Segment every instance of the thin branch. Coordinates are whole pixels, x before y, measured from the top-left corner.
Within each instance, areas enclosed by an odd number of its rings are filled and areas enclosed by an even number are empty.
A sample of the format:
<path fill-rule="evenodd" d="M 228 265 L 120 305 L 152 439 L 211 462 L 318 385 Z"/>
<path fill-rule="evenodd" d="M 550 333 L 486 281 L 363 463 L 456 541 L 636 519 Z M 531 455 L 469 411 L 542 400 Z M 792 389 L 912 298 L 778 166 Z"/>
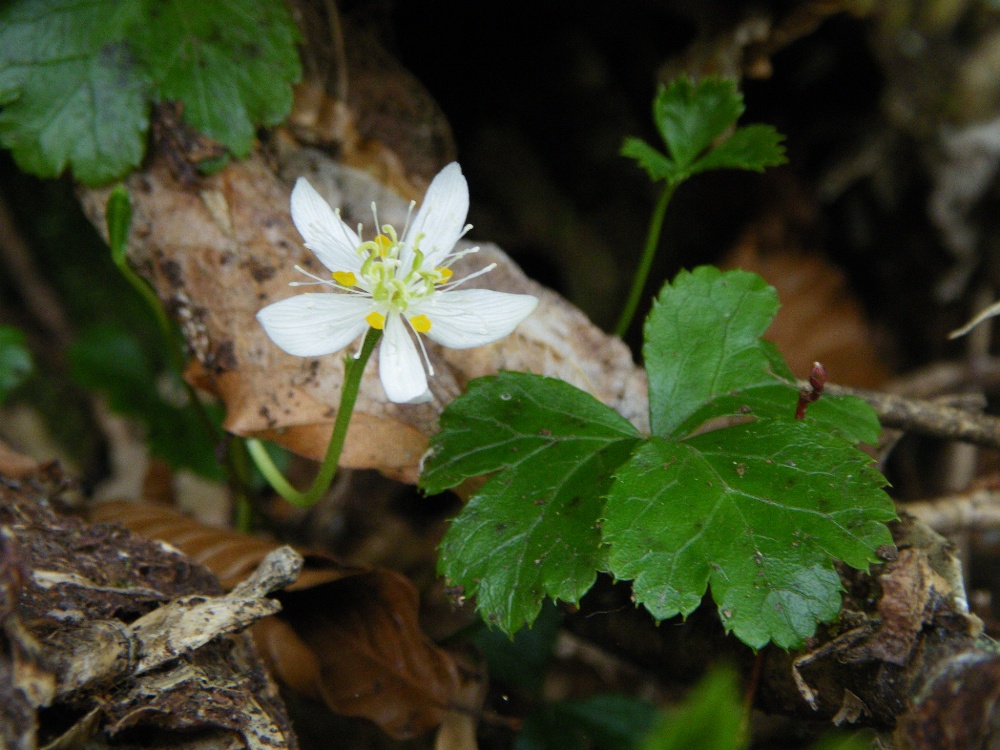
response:
<path fill-rule="evenodd" d="M 926 436 L 961 441 L 1000 451 L 1000 418 L 925 400 L 911 399 L 889 394 L 828 384 L 825 391 L 832 395 L 852 395 L 862 399 L 875 409 L 883 426 Z"/>
<path fill-rule="evenodd" d="M 914 501 L 901 504 L 900 508 L 913 515 L 941 534 L 950 534 L 961 531 L 1000 530 L 1000 489 L 990 489 L 979 489 L 971 492 L 939 497 L 930 500 Z"/>

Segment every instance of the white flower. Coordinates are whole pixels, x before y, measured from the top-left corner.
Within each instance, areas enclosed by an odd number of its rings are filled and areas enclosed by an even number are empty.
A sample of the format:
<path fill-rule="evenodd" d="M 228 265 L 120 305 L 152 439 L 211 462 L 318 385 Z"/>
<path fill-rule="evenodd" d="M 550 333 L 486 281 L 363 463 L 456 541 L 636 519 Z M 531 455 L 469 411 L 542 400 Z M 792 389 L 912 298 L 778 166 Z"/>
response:
<path fill-rule="evenodd" d="M 462 282 L 493 269 L 495 263 L 460 280 L 452 280 L 451 263 L 478 248 L 453 253 L 454 245 L 470 227 L 464 225 L 469 205 L 468 187 L 458 163 L 450 163 L 434 178 L 418 211 L 399 236 L 393 226 L 383 225 L 373 240 L 363 241 L 339 216 L 304 178 L 299 178 L 291 195 L 291 215 L 306 245 L 331 272 L 330 281 L 298 269 L 314 280 L 291 285 L 319 284 L 331 287 L 331 292 L 301 294 L 269 305 L 256 315 L 273 342 L 293 356 L 314 357 L 342 350 L 370 327 L 384 330 L 379 353 L 379 373 L 387 397 L 393 402 L 411 403 L 429 399 L 427 379 L 414 339 L 419 346 L 429 373 L 434 374 L 420 338 L 421 334 L 442 345 L 459 350 L 489 344 L 510 334 L 536 307 L 536 297 L 480 289 L 454 290 Z"/>

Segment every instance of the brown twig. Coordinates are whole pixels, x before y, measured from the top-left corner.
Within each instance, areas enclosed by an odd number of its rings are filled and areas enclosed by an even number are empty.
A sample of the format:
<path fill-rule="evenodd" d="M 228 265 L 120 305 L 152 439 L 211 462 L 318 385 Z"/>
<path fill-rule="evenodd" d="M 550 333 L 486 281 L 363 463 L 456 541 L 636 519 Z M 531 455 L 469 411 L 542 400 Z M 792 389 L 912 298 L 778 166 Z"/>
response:
<path fill-rule="evenodd" d="M 995 417 L 924 400 L 903 398 L 899 396 L 831 384 L 827 384 L 826 393 L 833 395 L 853 395 L 865 401 L 876 411 L 882 426 L 925 436 L 961 441 L 1000 451 L 1000 419 Z"/>

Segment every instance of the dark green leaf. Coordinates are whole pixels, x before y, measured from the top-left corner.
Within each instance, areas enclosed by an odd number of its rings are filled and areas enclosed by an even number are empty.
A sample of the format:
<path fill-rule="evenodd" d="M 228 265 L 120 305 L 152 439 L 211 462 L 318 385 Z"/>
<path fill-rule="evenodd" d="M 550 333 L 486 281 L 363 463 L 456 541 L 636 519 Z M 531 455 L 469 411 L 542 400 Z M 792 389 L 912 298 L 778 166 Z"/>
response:
<path fill-rule="evenodd" d="M 707 77 L 696 84 L 686 77 L 680 77 L 659 90 L 653 106 L 654 120 L 668 148 L 669 154 L 680 170 L 686 171 L 711 144 L 717 138 L 735 123 L 744 110 L 742 96 L 736 90 L 735 82 L 728 80 Z"/>
<path fill-rule="evenodd" d="M 679 708 L 663 712 L 641 745 L 641 750 L 740 750 L 750 745 L 744 729 L 744 710 L 735 674 L 729 669 L 715 669 L 703 678 Z"/>
<path fill-rule="evenodd" d="M 654 182 L 665 179 L 672 181 L 676 180 L 679 175 L 675 164 L 666 156 L 641 139 L 630 137 L 625 140 L 620 152 L 622 156 L 629 157 L 635 159 L 640 167 L 646 170 L 650 178 Z"/>
<path fill-rule="evenodd" d="M 561 701 L 544 705 L 527 719 L 515 743 L 515 750 L 628 750 L 636 746 L 651 726 L 656 716 L 656 706 L 646 701 L 622 694 L 605 694 L 581 700 Z"/>
<path fill-rule="evenodd" d="M 95 185 L 116 178 L 140 162 L 144 148 L 144 135 L 148 127 L 149 81 L 137 61 L 126 32 L 142 19 L 143 3 L 139 0 L 22 0 L 6 7 L 0 15 L 0 142 L 25 171 L 44 177 L 56 177 L 69 166 L 79 180 Z"/>
<path fill-rule="evenodd" d="M 734 390 L 774 380 L 771 358 L 773 350 L 762 346 L 759 338 L 769 326 L 778 307 L 777 293 L 757 275 L 742 271 L 723 272 L 714 267 L 702 266 L 691 272 L 683 271 L 661 291 L 645 324 L 645 343 L 643 351 L 649 382 L 650 416 L 654 435 L 671 436 L 705 402 Z"/>
<path fill-rule="evenodd" d="M 562 621 L 562 616 L 557 606 L 551 602 L 545 602 L 537 619 L 530 627 L 523 627 L 511 637 L 493 628 L 482 628 L 471 639 L 487 659 L 491 684 L 500 683 L 507 686 L 520 688 L 534 693 L 541 686 Z"/>
<path fill-rule="evenodd" d="M 186 396 L 179 383 L 171 383 L 169 375 L 160 375 L 153 370 L 134 337 L 116 328 L 103 326 L 90 329 L 72 345 L 69 354 L 72 377 L 82 386 L 105 393 L 111 409 L 120 414 L 140 419 L 145 423 L 151 452 L 176 468 L 188 468 L 208 478 L 219 479 L 221 475 L 215 453 L 215 446 L 194 409 L 185 403 Z M 157 385 L 165 384 L 172 398 L 166 398 Z"/>
<path fill-rule="evenodd" d="M 157 84 L 160 98 L 184 102 L 184 119 L 209 137 L 224 144 L 237 156 L 245 156 L 251 148 L 256 124 L 272 125 L 281 121 L 290 111 L 292 100 L 291 84 L 298 80 L 301 72 L 296 47 L 297 31 L 284 2 L 276 0 L 171 0 L 154 5 L 150 20 L 141 33 L 138 44 Z"/>
<path fill-rule="evenodd" d="M 814 632 L 816 623 L 836 617 L 840 607 L 840 583 L 832 557 L 860 569 L 877 560 L 876 548 L 893 543 L 885 522 L 895 517 L 893 503 L 880 488 L 885 483 L 867 456 L 849 443 L 801 421 L 782 422 L 759 420 L 675 442 L 653 438 L 619 472 L 609 493 L 602 527 L 612 572 L 621 579 L 634 579 L 633 594 L 658 620 L 695 610 L 709 585 L 725 628 L 756 649 L 771 641 L 785 648 L 797 645 Z"/>
<path fill-rule="evenodd" d="M 25 345 L 25 335 L 19 330 L 10 326 L 0 326 L 0 404 L 4 403 L 11 391 L 21 384 L 30 374 L 33 368 L 32 357 Z"/>
<path fill-rule="evenodd" d="M 505 470 L 488 481 L 452 523 L 442 543 L 440 572 L 473 596 L 488 622 L 511 634 L 537 617 L 544 596 L 575 603 L 591 586 L 603 562 L 597 521 L 614 469 L 626 460 L 641 436 L 628 421 L 587 394 L 562 381 L 521 373 L 503 373 L 471 381 L 469 392 L 450 404 L 442 415 L 440 432 L 434 439 L 420 484 L 431 494 L 453 486 L 465 478 Z"/>
<path fill-rule="evenodd" d="M 732 168 L 763 172 L 766 167 L 776 166 L 787 162 L 782 144 L 783 137 L 770 125 L 750 125 L 737 129 L 731 136 L 701 157 L 689 169 L 690 175 L 714 169 Z"/>

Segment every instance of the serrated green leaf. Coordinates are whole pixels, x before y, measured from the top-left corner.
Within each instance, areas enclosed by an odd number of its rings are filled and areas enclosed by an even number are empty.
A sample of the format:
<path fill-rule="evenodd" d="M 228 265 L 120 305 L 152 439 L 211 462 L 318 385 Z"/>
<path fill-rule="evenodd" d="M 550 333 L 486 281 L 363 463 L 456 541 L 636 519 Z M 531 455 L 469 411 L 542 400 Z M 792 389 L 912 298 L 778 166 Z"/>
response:
<path fill-rule="evenodd" d="M 0 404 L 4 403 L 12 390 L 21 384 L 31 374 L 33 367 L 33 361 L 30 353 L 26 347 L 24 334 L 16 328 L 9 326 L 0 326 Z"/>
<path fill-rule="evenodd" d="M 784 137 L 771 126 L 756 124 L 739 128 L 728 138 L 710 150 L 689 168 L 689 174 L 695 174 L 710 170 L 730 168 L 762 172 L 767 167 L 783 164 L 787 161 L 784 148 L 781 144 Z"/>
<path fill-rule="evenodd" d="M 716 78 L 704 78 L 696 84 L 683 75 L 660 89 L 654 101 L 653 109 L 654 121 L 668 148 L 669 154 L 680 170 L 686 171 L 711 144 L 718 137 L 734 124 L 744 110 L 742 95 L 738 93 L 734 81 Z"/>
<path fill-rule="evenodd" d="M 849 443 L 800 421 L 757 420 L 676 442 L 653 438 L 622 466 L 608 495 L 602 528 L 611 571 L 621 579 L 633 579 L 633 594 L 658 620 L 694 611 L 709 585 L 726 629 L 755 649 L 771 641 L 784 648 L 795 646 L 814 633 L 817 622 L 835 618 L 840 608 L 840 582 L 832 562 L 833 557 L 859 569 L 877 560 L 876 548 L 893 543 L 885 523 L 895 517 L 893 503 L 880 488 L 885 481 L 872 466 L 870 458 Z"/>
<path fill-rule="evenodd" d="M 126 32 L 142 18 L 143 3 L 139 0 L 22 0 L 6 7 L 0 15 L 0 140 L 24 170 L 43 177 L 56 177 L 69 166 L 78 180 L 95 185 L 114 179 L 140 163 L 144 148 L 144 135 L 147 129 L 150 82 L 137 61 Z"/>
<path fill-rule="evenodd" d="M 184 119 L 209 137 L 224 144 L 237 156 L 245 156 L 251 148 L 256 124 L 272 125 L 281 121 L 290 111 L 292 100 L 291 84 L 299 79 L 301 71 L 296 49 L 297 29 L 284 3 L 276 0 L 170 0 L 153 6 L 150 22 L 139 36 L 137 43 L 150 67 L 161 98 L 184 102 Z"/>
<path fill-rule="evenodd" d="M 620 154 L 623 156 L 635 159 L 640 167 L 647 171 L 650 178 L 654 182 L 665 179 L 672 181 L 678 178 L 679 174 L 676 165 L 666 156 L 641 139 L 633 137 L 625 138 Z"/>
<path fill-rule="evenodd" d="M 476 494 L 450 526 L 441 546 L 440 572 L 475 598 L 486 620 L 510 634 L 535 620 L 545 596 L 574 603 L 590 588 L 603 561 L 597 522 L 614 469 L 626 460 L 641 436 L 629 422 L 588 394 L 564 382 L 528 374 L 508 373 L 472 381 L 468 393 L 452 402 L 441 416 L 441 432 L 434 438 L 420 483 L 428 492 L 439 492 L 469 477 L 500 471 Z"/>
<path fill-rule="evenodd" d="M 740 750 L 748 746 L 749 740 L 745 733 L 744 708 L 736 676 L 731 669 L 715 668 L 705 676 L 691 692 L 680 706 L 663 712 L 645 738 L 641 746 L 642 750 Z"/>
<path fill-rule="evenodd" d="M 757 275 L 743 271 L 723 272 L 714 267 L 702 266 L 690 272 L 683 271 L 661 291 L 645 324 L 645 341 L 643 352 L 649 383 L 650 417 L 653 434 L 668 437 L 707 401 L 737 389 L 774 380 L 771 364 L 772 351 L 761 345 L 760 337 L 770 324 L 778 308 L 777 293 Z"/>

